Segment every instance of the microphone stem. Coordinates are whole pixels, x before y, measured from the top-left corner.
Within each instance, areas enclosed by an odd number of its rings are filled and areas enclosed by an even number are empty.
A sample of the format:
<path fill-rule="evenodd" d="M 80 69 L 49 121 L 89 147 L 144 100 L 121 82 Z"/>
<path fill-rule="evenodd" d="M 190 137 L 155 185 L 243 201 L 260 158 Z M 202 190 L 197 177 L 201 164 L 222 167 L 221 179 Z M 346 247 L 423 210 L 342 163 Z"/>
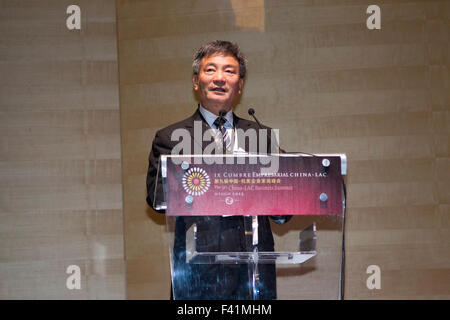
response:
<path fill-rule="evenodd" d="M 262 125 L 261 124 L 253 114 L 251 115 L 253 118 L 257 123 L 262 130 Z"/>
<path fill-rule="evenodd" d="M 263 129 L 263 127 L 256 117 L 254 115 L 254 110 L 252 109 L 250 110 L 249 108 L 249 114 L 251 115 L 258 125 L 260 129 Z M 269 144 L 271 149 L 269 152 L 270 154 L 271 152 L 273 147 L 272 144 L 271 133 L 272 135 L 272 130 L 271 128 L 267 136 Z M 278 149 L 278 153 L 287 153 L 286 151 L 279 146 L 279 144 L 277 144 Z"/>

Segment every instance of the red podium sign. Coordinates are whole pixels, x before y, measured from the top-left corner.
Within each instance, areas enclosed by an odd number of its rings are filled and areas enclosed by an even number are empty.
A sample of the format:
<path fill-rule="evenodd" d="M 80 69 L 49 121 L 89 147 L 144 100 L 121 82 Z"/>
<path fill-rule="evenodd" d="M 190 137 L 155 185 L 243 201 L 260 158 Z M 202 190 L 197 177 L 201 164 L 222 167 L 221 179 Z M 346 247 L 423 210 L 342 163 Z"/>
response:
<path fill-rule="evenodd" d="M 331 156 L 303 156 L 281 155 L 277 157 L 278 165 L 278 171 L 264 174 L 260 168 L 268 167 L 245 158 L 244 163 L 238 161 L 239 156 L 232 156 L 234 161 L 223 160 L 221 164 L 217 164 L 217 156 L 195 156 L 178 158 L 162 157 L 162 173 L 167 204 L 166 215 L 172 216 L 231 215 L 342 215 L 342 191 L 341 158 L 335 155 Z"/>

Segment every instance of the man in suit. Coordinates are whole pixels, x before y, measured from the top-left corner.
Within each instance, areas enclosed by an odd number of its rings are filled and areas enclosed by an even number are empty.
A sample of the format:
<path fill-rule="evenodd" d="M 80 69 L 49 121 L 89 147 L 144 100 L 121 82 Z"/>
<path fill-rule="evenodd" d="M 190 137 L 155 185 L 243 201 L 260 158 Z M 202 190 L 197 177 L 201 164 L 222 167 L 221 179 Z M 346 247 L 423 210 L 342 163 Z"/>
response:
<path fill-rule="evenodd" d="M 227 41 L 214 41 L 201 47 L 195 55 L 193 65 L 193 88 L 201 102 L 192 116 L 158 131 L 155 136 L 149 158 L 149 167 L 147 177 L 147 202 L 152 207 L 156 196 L 162 198 L 161 179 L 155 188 L 160 155 L 170 154 L 179 141 L 172 139 L 172 133 L 178 129 L 186 129 L 190 134 L 191 150 L 204 150 L 211 141 L 203 141 L 202 137 L 195 137 L 194 126 L 201 125 L 203 131 L 214 129 L 221 138 L 225 149 L 230 153 L 254 150 L 265 154 L 270 151 L 271 146 L 266 150 L 258 150 L 259 141 L 253 149 L 248 140 L 233 134 L 237 129 L 258 131 L 260 127 L 257 123 L 240 118 L 233 113 L 232 109 L 242 91 L 246 70 L 246 61 L 238 46 Z M 174 299 L 251 299 L 249 268 L 247 264 L 233 265 L 203 264 L 186 264 L 186 232 L 193 223 L 197 224 L 197 251 L 252 251 L 251 223 L 251 217 L 235 216 L 210 216 L 206 217 L 176 217 L 172 270 Z M 258 290 L 262 299 L 276 299 L 276 277 L 274 264 L 259 265 L 260 278 Z M 259 251 L 274 251 L 273 239 L 268 216 L 259 216 Z M 279 224 L 287 221 L 289 217 L 277 216 L 271 218 Z M 222 110 L 226 111 L 224 124 L 219 122 L 219 114 Z M 261 137 L 269 141 L 269 137 Z"/>

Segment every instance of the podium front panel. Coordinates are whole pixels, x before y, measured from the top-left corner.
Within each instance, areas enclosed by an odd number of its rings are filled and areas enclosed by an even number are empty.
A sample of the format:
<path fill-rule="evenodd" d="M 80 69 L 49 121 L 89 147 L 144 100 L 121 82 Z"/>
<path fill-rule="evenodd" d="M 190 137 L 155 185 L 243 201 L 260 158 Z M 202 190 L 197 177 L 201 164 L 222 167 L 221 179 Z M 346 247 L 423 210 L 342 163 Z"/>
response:
<path fill-rule="evenodd" d="M 220 180 L 215 184 L 213 179 L 224 179 L 223 172 L 243 173 L 244 163 L 240 170 L 233 170 L 237 166 L 224 163 L 221 167 L 213 169 L 195 164 L 193 157 L 185 157 L 173 166 L 167 164 L 162 169 L 166 208 L 167 229 L 169 240 L 173 299 L 184 299 L 244 300 L 253 299 L 269 300 L 276 299 L 339 299 L 342 271 L 342 231 L 343 227 L 341 157 L 333 156 L 310 158 L 292 156 L 280 161 L 281 173 L 291 172 L 287 168 L 308 174 L 304 167 L 311 167 L 310 176 L 304 176 L 299 188 L 286 199 L 283 194 L 267 190 L 262 193 L 255 193 L 255 188 L 236 198 L 243 203 L 238 208 L 226 203 L 226 199 L 215 186 L 222 184 Z M 273 207 L 287 205 L 289 201 L 299 206 L 275 211 L 264 209 L 269 204 Z M 280 186 L 286 186 L 293 180 L 283 174 L 274 179 L 280 179 Z M 187 183 L 198 187 L 196 196 L 186 188 Z M 329 160 L 334 166 L 323 167 L 323 159 Z M 248 178 L 250 186 L 255 178 L 254 186 L 258 186 L 257 177 Z M 218 195 L 209 199 L 204 196 L 209 192 L 214 195 L 214 188 Z M 329 197 L 323 202 L 320 198 L 322 192 Z M 199 199 L 205 200 L 203 206 L 193 205 L 200 203 Z M 201 185 L 209 188 L 201 194 Z M 257 228 L 255 233 L 255 216 L 257 212 Z M 318 163 L 317 167 L 310 166 L 313 161 Z M 230 189 L 234 186 L 234 182 L 228 182 Z M 188 196 L 196 199 L 186 202 Z M 253 244 L 257 233 L 257 246 Z M 315 226 L 312 234 L 309 226 Z M 332 202 L 340 204 L 333 207 Z M 320 204 L 315 206 L 316 199 Z"/>
<path fill-rule="evenodd" d="M 201 215 L 342 215 L 342 198 L 341 157 L 335 155 L 327 156 L 304 157 L 289 155 L 231 156 L 195 156 L 165 157 L 161 158 L 162 168 L 162 175 L 165 189 L 166 214 L 180 216 Z"/>

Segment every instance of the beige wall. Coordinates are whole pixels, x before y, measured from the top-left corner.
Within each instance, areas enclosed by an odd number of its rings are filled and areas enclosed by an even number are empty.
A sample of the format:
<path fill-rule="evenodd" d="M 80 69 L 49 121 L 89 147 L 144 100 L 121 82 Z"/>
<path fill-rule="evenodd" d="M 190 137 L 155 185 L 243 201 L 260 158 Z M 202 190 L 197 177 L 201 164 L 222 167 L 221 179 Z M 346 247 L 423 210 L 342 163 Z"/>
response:
<path fill-rule="evenodd" d="M 202 43 L 216 39 L 226 39 L 238 42 L 249 58 L 249 72 L 241 102 L 235 111 L 244 117 L 249 106 L 255 107 L 261 122 L 281 130 L 281 142 L 285 149 L 321 153 L 345 152 L 349 158 L 346 292 L 346 298 L 450 298 L 449 175 L 449 23 L 450 7 L 448 1 L 375 1 L 382 9 L 382 29 L 369 31 L 365 25 L 366 9 L 374 1 L 208 1 L 153 1 L 117 0 L 119 41 L 121 126 L 123 159 L 124 207 L 128 298 L 169 298 L 169 268 L 163 218 L 145 206 L 145 179 L 148 153 L 156 130 L 191 114 L 195 105 L 190 82 L 192 55 Z M 382 289 L 371 291 L 366 288 L 366 268 L 371 264 L 380 265 L 382 273 Z"/>
<path fill-rule="evenodd" d="M 82 31 L 69 31 L 66 27 L 66 9 L 73 1 L 55 1 L 0 0 L 0 250 L 0 299 L 125 299 L 125 276 L 122 206 L 118 75 L 115 1 L 103 0 L 75 2 L 81 7 Z M 81 290 L 67 290 L 66 285 L 66 268 L 71 265 L 78 265 L 81 270 Z"/>
<path fill-rule="evenodd" d="M 450 6 L 448 1 L 377 1 L 382 11 L 382 30 L 370 31 L 365 28 L 366 8 L 373 1 L 234 1 L 156 1 L 116 0 L 118 30 L 114 2 L 109 0 L 78 1 L 82 11 L 82 31 L 68 31 L 65 25 L 66 9 L 71 1 L 0 0 L 0 242 L 0 299 L 21 299 L 168 298 L 170 285 L 167 241 L 163 217 L 148 208 L 145 202 L 145 177 L 150 146 L 156 130 L 191 114 L 195 106 L 190 80 L 192 55 L 201 44 L 214 39 L 227 39 L 238 42 L 249 59 L 249 72 L 241 102 L 235 112 L 245 117 L 248 106 L 254 107 L 261 121 L 281 130 L 281 142 L 285 149 L 312 152 L 345 152 L 349 158 L 346 293 L 346 298 L 450 298 L 449 127 L 449 28 Z M 298 288 L 289 287 L 289 275 L 301 278 L 306 289 L 316 297 L 329 298 L 312 285 L 326 282 L 327 269 L 309 274 L 307 266 L 299 270 L 279 270 L 279 287 L 293 289 L 279 295 L 284 298 L 304 297 Z M 371 291 L 366 288 L 366 267 L 373 264 L 380 265 L 382 273 L 382 289 Z M 66 290 L 66 268 L 70 265 L 79 265 L 82 273 L 82 290 Z M 319 245 L 327 249 L 339 240 L 332 228 L 319 219 L 326 231 L 319 231 Z M 300 229 L 310 218 L 299 218 L 297 222 L 274 229 L 276 237 Z M 120 114 L 118 86 L 117 35 L 120 61 Z M 321 250 L 316 260 L 326 262 L 327 257 Z"/>

